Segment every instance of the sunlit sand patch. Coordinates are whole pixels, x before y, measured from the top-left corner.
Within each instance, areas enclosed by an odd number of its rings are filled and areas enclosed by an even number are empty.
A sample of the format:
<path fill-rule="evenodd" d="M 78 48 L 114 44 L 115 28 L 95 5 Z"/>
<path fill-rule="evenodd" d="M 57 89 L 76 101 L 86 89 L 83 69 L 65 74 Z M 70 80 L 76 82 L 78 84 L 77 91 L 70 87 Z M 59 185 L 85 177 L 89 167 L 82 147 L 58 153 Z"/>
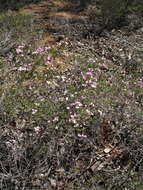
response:
<path fill-rule="evenodd" d="M 63 6 L 67 5 L 67 3 L 63 1 L 59 0 L 54 0 L 53 2 L 54 6 L 65 7 Z"/>
<path fill-rule="evenodd" d="M 40 84 L 44 82 L 43 80 L 26 80 L 22 82 L 21 85 L 23 87 L 29 86 L 35 84 Z"/>
<path fill-rule="evenodd" d="M 35 14 L 35 12 L 38 17 L 38 13 L 45 12 L 45 13 L 54 7 L 58 7 L 60 8 L 65 7 L 65 6 L 70 3 L 68 3 L 58 0 L 50 1 L 52 2 L 48 1 L 44 0 L 45 1 L 42 1 L 36 4 L 32 3 L 30 5 L 26 6 L 22 9 L 21 10 L 22 13 L 29 14 Z"/>
<path fill-rule="evenodd" d="M 44 0 L 36 4 L 32 3 L 29 5 L 20 10 L 20 12 L 25 14 L 34 15 L 34 16 L 42 21 L 43 26 L 45 26 L 48 28 L 52 28 L 50 27 L 56 25 L 57 19 L 57 18 L 62 19 L 69 19 L 81 17 L 81 15 L 78 15 L 73 13 L 69 11 L 60 11 L 59 13 L 59 8 L 70 7 L 74 4 L 71 2 L 65 2 L 61 0 L 47 0 L 49 1 Z M 38 41 L 37 45 L 43 46 L 54 45 L 56 46 L 56 41 L 54 35 L 51 34 L 53 33 L 47 32 L 44 35 L 42 40 Z"/>
<path fill-rule="evenodd" d="M 30 5 L 26 6 L 20 10 L 21 13 L 28 14 L 34 14 L 34 16 L 36 12 L 38 16 L 38 13 L 42 12 L 40 11 L 45 11 L 49 3 L 48 1 L 43 1 L 36 4 L 32 3 Z"/>
<path fill-rule="evenodd" d="M 45 66 L 40 66 L 36 68 L 36 71 L 40 73 L 44 72 L 46 70 Z"/>
<path fill-rule="evenodd" d="M 69 12 L 50 12 L 49 15 L 52 16 L 58 16 L 68 18 L 78 17 L 78 16 Z"/>
<path fill-rule="evenodd" d="M 72 65 L 68 63 L 57 63 L 58 68 L 58 72 L 59 71 L 63 73 L 65 72 L 73 69 L 73 65 Z"/>
<path fill-rule="evenodd" d="M 29 86 L 34 82 L 31 80 L 26 80 L 22 82 L 21 86 L 24 87 Z"/>
<path fill-rule="evenodd" d="M 1 89 L 6 89 L 15 88 L 16 86 L 16 82 L 8 82 L 10 83 L 6 83 L 1 86 Z"/>
<path fill-rule="evenodd" d="M 56 38 L 52 37 L 53 36 L 48 33 L 46 33 L 41 41 L 40 40 L 38 44 L 40 45 L 38 46 L 48 46 L 49 45 L 53 47 L 53 46 L 55 43 L 55 39 Z"/>

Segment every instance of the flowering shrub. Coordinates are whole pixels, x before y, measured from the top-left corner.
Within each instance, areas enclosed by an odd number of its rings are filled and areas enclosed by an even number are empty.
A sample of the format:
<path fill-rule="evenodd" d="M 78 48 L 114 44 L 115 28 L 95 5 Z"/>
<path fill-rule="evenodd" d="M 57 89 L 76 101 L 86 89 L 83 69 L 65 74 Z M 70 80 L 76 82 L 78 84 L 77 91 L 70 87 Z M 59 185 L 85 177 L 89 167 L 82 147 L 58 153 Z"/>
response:
<path fill-rule="evenodd" d="M 0 131 L 0 180 L 1 188 L 6 190 L 13 189 L 84 189 L 127 189 L 125 190 L 135 189 L 139 190 L 143 188 L 142 179 L 143 160 L 142 113 L 143 82 L 142 81 L 142 61 L 136 64 L 136 70 L 131 66 L 128 72 L 128 68 L 131 64 L 131 60 L 140 60 L 142 56 L 136 50 L 136 43 L 139 43 L 137 48 L 142 47 L 140 35 L 126 36 L 122 35 L 121 31 L 117 31 L 117 35 L 113 30 L 113 34 L 107 38 L 102 37 L 95 40 L 95 47 L 91 49 L 93 41 L 84 42 L 71 41 L 71 39 L 65 38 L 58 42 L 53 46 L 39 46 L 34 44 L 31 37 L 28 32 L 28 40 L 17 40 L 14 47 L 6 57 L 0 57 L 0 122 L 1 126 Z M 132 51 L 130 52 L 130 43 L 131 39 L 133 40 Z"/>

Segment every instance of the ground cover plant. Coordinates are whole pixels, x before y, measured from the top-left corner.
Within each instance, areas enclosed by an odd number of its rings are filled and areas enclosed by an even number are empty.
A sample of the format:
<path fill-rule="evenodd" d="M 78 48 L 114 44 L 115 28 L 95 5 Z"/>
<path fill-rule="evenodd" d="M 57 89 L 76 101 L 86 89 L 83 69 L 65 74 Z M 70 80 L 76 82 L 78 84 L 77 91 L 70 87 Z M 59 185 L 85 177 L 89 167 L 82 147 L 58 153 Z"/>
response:
<path fill-rule="evenodd" d="M 22 1 L 18 0 L 5 0 L 7 1 L 1 0 L 0 3 L 1 7 L 0 5 L 0 10 L 3 11 L 12 10 L 10 9 L 15 10 L 17 10 L 26 5 L 34 2 L 35 3 L 39 2 L 39 0 L 20 0 Z"/>
<path fill-rule="evenodd" d="M 111 32 L 104 31 L 103 34 L 93 39 L 87 39 L 79 37 L 72 39 L 72 35 L 61 36 L 61 30 L 57 41 L 53 44 L 44 44 L 40 43 L 45 31 L 33 17 L 19 13 L 10 12 L 0 15 L 0 40 L 0 114 L 0 188 L 8 190 L 23 189 L 55 189 L 62 190 L 107 189 L 111 190 L 126 189 L 139 190 L 143 188 L 142 176 L 143 166 L 143 131 L 142 127 L 143 121 L 143 82 L 142 78 L 143 72 L 143 65 L 142 26 L 138 27 L 126 26 L 120 29 L 109 31 Z M 9 47 L 8 51 L 4 52 L 6 47 Z M 135 20 L 138 25 L 139 20 Z"/>

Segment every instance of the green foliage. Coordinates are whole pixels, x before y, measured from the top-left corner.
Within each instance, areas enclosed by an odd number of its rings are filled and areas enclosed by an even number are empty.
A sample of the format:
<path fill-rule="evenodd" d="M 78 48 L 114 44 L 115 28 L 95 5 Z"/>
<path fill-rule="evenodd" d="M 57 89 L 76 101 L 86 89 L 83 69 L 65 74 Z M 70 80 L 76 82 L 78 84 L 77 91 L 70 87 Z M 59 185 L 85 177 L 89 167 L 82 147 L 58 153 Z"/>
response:
<path fill-rule="evenodd" d="M 124 0 L 103 0 L 102 3 L 102 9 L 101 9 L 103 17 L 104 24 L 109 28 L 113 28 L 112 27 L 120 25 L 123 19 L 124 19 L 126 6 L 127 6 L 127 2 Z"/>
<path fill-rule="evenodd" d="M 107 28 L 119 27 L 124 23 L 126 16 L 126 15 L 128 12 L 129 11 L 133 12 L 136 11 L 140 11 L 142 9 L 143 5 L 143 3 L 139 0 L 107 0 L 102 0 L 101 12 L 102 12 L 104 26 L 105 24 Z"/>
<path fill-rule="evenodd" d="M 13 13 L 0 14 L 0 47 L 2 47 L 2 48 L 14 42 L 23 43 L 21 42 L 35 41 L 35 39 L 40 37 L 41 34 L 42 36 L 42 28 L 44 27 L 38 26 L 35 23 L 35 22 L 34 18 L 32 16 L 19 13 L 17 13 L 11 12 Z"/>
<path fill-rule="evenodd" d="M 13 10 L 17 10 L 23 6 L 28 4 L 31 3 L 35 3 L 39 1 L 40 0 L 0 0 L 0 10 L 3 11 L 10 9 Z"/>
<path fill-rule="evenodd" d="M 143 8 L 143 1 L 141 0 L 135 0 L 133 1 L 131 6 L 128 7 L 130 8 L 128 8 L 130 12 L 132 12 L 141 11 Z"/>
<path fill-rule="evenodd" d="M 70 190 L 75 189 L 82 190 L 89 189 L 93 190 L 98 189 L 133 189 L 142 190 L 142 179 L 136 170 L 142 171 L 142 143 L 140 139 L 142 132 L 142 97 L 143 93 L 142 72 L 142 63 L 135 63 L 135 70 L 129 61 L 123 62 L 129 59 L 129 55 L 124 52 L 123 48 L 128 49 L 123 43 L 119 43 L 123 38 L 118 36 L 119 42 L 112 40 L 107 43 L 108 39 L 104 38 L 97 39 L 97 47 L 94 45 L 95 51 L 91 51 L 92 45 L 91 41 L 87 44 L 80 44 L 68 38 L 56 43 L 56 46 L 34 46 L 33 42 L 37 40 L 39 34 L 35 25 L 33 18 L 22 14 L 10 14 L 0 15 L 0 43 L 9 43 L 9 39 L 17 42 L 10 53 L 5 57 L 0 56 L 0 125 L 2 126 L 0 130 L 0 151 L 0 160 L 1 164 L 0 168 L 2 177 L 1 184 L 1 189 L 41 189 L 44 187 L 51 190 L 56 184 L 59 189 L 64 181 L 64 189 Z M 106 0 L 104 6 L 104 18 L 109 15 L 107 24 L 116 24 L 124 15 L 125 6 L 122 1 L 110 0 L 114 4 L 109 4 L 109 10 L 105 10 L 108 0 Z M 100 146 L 100 130 L 106 117 L 108 120 L 106 125 L 111 127 L 112 131 L 109 147 Z M 133 44 L 130 48 L 135 46 L 138 39 Z M 129 72 L 125 69 L 130 66 Z M 109 60 L 112 55 L 113 59 Z"/>

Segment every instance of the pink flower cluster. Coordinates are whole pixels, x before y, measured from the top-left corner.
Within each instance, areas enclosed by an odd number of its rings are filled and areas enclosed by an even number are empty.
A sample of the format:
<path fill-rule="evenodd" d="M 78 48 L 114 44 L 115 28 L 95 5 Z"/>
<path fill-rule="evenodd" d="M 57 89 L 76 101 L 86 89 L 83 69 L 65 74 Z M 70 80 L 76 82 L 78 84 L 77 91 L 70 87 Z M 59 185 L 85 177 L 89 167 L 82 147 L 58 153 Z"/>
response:
<path fill-rule="evenodd" d="M 78 109 L 82 107 L 83 105 L 81 102 L 77 101 L 73 103 L 71 103 L 68 107 L 67 105 L 67 110 L 71 110 L 69 109 L 74 108 Z M 77 117 L 76 113 L 74 113 L 70 111 L 69 114 L 70 112 L 69 121 L 69 122 L 77 125 L 78 124 L 76 118 Z"/>
<path fill-rule="evenodd" d="M 81 72 L 82 77 L 86 84 L 91 86 L 92 88 L 96 88 L 97 87 L 97 83 L 95 82 L 97 82 L 97 78 L 95 77 L 94 76 L 93 72 L 87 72 L 84 74 Z"/>
<path fill-rule="evenodd" d="M 81 138 L 87 138 L 87 135 L 82 134 L 78 134 L 78 137 Z"/>
<path fill-rule="evenodd" d="M 23 53 L 23 50 L 24 46 L 20 45 L 22 46 L 18 46 L 16 49 L 16 53 L 19 54 Z"/>
<path fill-rule="evenodd" d="M 20 67 L 16 70 L 21 71 L 28 71 L 29 69 L 25 67 Z"/>
<path fill-rule="evenodd" d="M 35 54 L 42 54 L 48 50 L 52 48 L 50 47 L 41 47 L 37 48 L 33 53 L 32 51 L 33 56 Z"/>
<path fill-rule="evenodd" d="M 36 127 L 34 127 L 34 129 L 37 135 L 38 134 L 41 132 L 41 128 L 38 126 Z"/>
<path fill-rule="evenodd" d="M 67 57 L 71 55 L 68 51 L 64 50 L 66 51 L 63 51 L 63 55 Z"/>
<path fill-rule="evenodd" d="M 89 76 L 93 76 L 93 73 L 91 72 L 86 72 L 86 75 Z"/>
<path fill-rule="evenodd" d="M 59 47 L 63 45 L 68 45 L 69 43 L 68 42 L 68 38 L 64 38 L 66 39 L 62 40 L 56 44 L 59 46 Z"/>
<path fill-rule="evenodd" d="M 78 109 L 84 105 L 80 102 L 78 101 L 75 102 L 70 104 L 67 108 L 68 109 L 70 109 L 70 107 L 76 107 L 74 108 Z"/>
<path fill-rule="evenodd" d="M 34 109 L 31 110 L 32 114 L 34 114 L 38 112 L 38 110 Z"/>
<path fill-rule="evenodd" d="M 76 114 L 74 113 L 73 115 L 70 111 L 70 116 L 69 121 L 70 123 L 77 124 L 76 118 Z"/>
<path fill-rule="evenodd" d="M 139 88 L 143 88 L 143 81 L 140 80 L 137 84 L 141 87 Z"/>

